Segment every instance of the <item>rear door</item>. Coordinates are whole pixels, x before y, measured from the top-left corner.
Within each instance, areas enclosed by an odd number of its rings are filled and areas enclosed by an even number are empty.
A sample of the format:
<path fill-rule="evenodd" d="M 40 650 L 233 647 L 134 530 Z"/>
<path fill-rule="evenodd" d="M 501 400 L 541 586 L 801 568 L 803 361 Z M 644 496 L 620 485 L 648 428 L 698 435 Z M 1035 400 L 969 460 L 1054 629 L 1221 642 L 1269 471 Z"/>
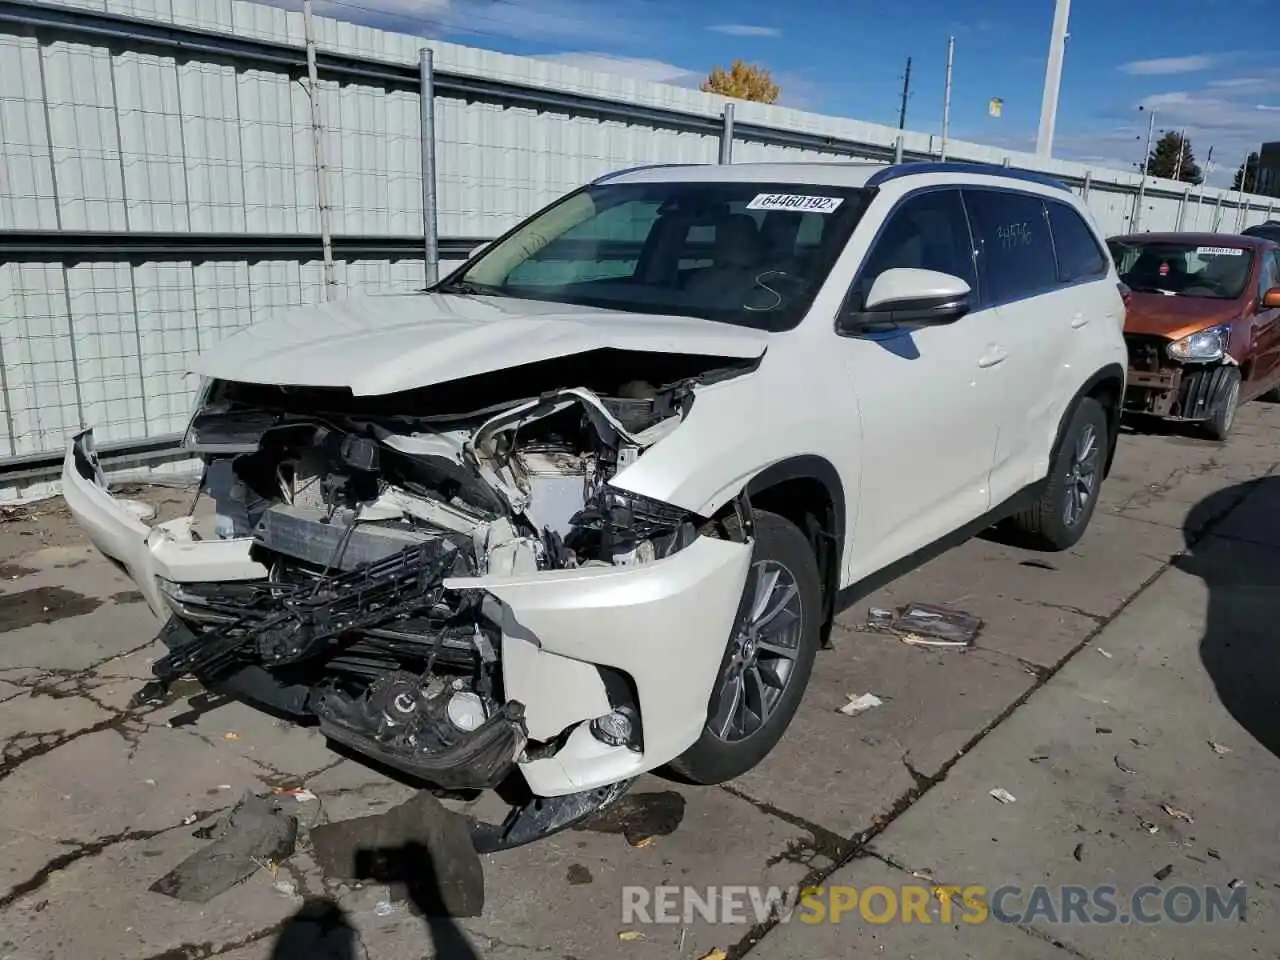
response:
<path fill-rule="evenodd" d="M 1078 217 L 1070 206 L 1035 194 L 1006 189 L 966 188 L 964 193 L 977 248 L 985 307 L 993 314 L 997 340 L 1008 350 L 1002 412 L 990 483 L 993 504 L 1002 502 L 1045 474 L 1044 462 L 1066 403 L 1075 392 L 1069 360 L 1076 339 L 1087 337 L 1091 323 L 1108 322 L 1091 308 L 1086 285 L 1093 278 L 1107 275 L 1107 260 L 1085 224 L 1075 224 L 1067 215 Z M 1064 236 L 1064 251 L 1075 251 L 1074 257 L 1063 256 L 1060 270 L 1053 225 L 1057 221 Z M 1093 249 L 1081 243 L 1080 229 Z"/>

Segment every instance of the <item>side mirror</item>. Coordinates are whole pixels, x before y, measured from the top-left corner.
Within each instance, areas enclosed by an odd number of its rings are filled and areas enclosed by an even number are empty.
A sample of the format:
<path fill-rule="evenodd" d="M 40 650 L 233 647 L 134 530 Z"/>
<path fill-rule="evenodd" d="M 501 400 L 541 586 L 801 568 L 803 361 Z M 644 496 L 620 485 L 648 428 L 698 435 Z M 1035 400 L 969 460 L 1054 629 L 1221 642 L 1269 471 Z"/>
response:
<path fill-rule="evenodd" d="M 967 282 L 959 277 L 935 271 L 910 268 L 891 268 L 877 276 L 866 298 L 862 310 L 842 315 L 839 324 L 840 332 L 850 332 L 870 326 L 893 325 L 940 325 L 955 322 L 971 310 L 971 290 Z"/>
<path fill-rule="evenodd" d="M 1268 290 L 1263 296 L 1262 305 L 1263 309 L 1280 309 L 1280 287 L 1275 287 Z"/>

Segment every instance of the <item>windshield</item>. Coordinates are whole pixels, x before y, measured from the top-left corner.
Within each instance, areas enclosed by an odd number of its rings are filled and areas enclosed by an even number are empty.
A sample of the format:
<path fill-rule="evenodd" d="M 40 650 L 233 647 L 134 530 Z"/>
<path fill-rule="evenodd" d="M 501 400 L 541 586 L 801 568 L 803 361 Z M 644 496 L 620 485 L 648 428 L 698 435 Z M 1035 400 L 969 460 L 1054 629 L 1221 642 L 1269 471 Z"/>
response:
<path fill-rule="evenodd" d="M 1235 300 L 1244 294 L 1252 274 L 1253 252 L 1245 248 L 1226 246 L 1210 246 L 1186 242 L 1113 240 L 1107 241 L 1120 278 L 1133 291 L 1212 299 Z"/>
<path fill-rule="evenodd" d="M 864 190 L 793 184 L 683 182 L 592 185 L 574 193 L 524 223 L 436 287 L 441 292 L 531 299 L 628 311 L 681 315 L 775 331 L 793 328 L 805 314 L 865 208 L 868 194 Z"/>

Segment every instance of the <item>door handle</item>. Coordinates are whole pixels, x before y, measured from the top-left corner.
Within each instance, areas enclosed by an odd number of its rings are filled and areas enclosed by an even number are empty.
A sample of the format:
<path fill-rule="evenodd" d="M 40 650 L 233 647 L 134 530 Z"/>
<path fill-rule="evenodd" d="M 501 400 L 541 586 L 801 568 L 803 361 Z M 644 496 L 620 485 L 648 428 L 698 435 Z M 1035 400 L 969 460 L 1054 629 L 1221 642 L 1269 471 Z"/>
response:
<path fill-rule="evenodd" d="M 979 368 L 988 368 L 993 367 L 1003 362 L 1008 356 L 1007 351 L 997 345 L 991 345 L 978 361 Z"/>
<path fill-rule="evenodd" d="M 1086 326 L 1089 322 L 1088 318 L 1081 314 L 1076 314 L 1071 321 L 1071 327 L 1074 329 L 1078 329 Z"/>

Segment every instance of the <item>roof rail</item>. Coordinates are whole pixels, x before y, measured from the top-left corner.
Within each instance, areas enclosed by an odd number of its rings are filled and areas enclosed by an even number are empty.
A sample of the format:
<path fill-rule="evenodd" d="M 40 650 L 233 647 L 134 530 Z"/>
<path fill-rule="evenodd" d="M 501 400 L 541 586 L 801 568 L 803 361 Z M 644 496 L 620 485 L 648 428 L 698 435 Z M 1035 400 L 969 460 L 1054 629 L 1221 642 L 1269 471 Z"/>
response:
<path fill-rule="evenodd" d="M 1038 172 L 988 163 L 971 162 L 918 161 L 890 165 L 872 176 L 865 185 L 870 189 L 902 177 L 935 173 L 959 173 L 982 174 L 1009 179 L 1016 179 L 1070 192 L 1070 188 L 1062 181 Z"/>
<path fill-rule="evenodd" d="M 601 175 L 590 183 L 597 184 L 606 182 L 616 177 L 635 172 L 652 169 L 675 167 L 685 167 L 697 165 L 698 164 L 676 163 L 656 163 L 636 166 L 614 171 Z"/>

